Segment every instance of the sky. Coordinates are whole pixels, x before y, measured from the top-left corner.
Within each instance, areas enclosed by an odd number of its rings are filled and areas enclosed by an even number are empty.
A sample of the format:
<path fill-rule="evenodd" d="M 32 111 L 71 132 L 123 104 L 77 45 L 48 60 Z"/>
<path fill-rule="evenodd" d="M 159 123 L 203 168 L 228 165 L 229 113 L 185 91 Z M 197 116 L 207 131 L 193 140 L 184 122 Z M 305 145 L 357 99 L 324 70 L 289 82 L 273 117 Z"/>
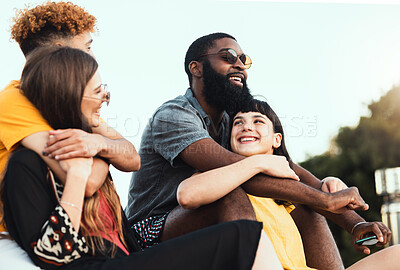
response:
<path fill-rule="evenodd" d="M 110 106 L 102 109 L 102 118 L 134 144 L 139 149 L 142 131 L 155 109 L 164 102 L 184 93 L 189 85 L 183 64 L 186 51 L 190 44 L 199 37 L 214 32 L 225 32 L 234 36 L 244 52 L 252 58 L 253 63 L 248 72 L 248 85 L 254 95 L 269 102 L 283 122 L 289 151 L 295 162 L 300 162 L 311 156 L 321 154 L 328 150 L 332 140 L 342 126 L 357 126 L 360 116 L 368 116 L 367 104 L 377 100 L 393 86 L 400 82 L 400 0 L 364 1 L 311 1 L 237 1 L 198 0 L 142 1 L 118 0 L 113 1 L 91 0 L 75 0 L 71 2 L 83 7 L 98 19 L 97 32 L 93 35 L 94 41 L 92 49 L 100 65 L 100 72 L 103 83 L 107 83 L 112 94 Z M 10 40 L 10 27 L 16 8 L 21 9 L 28 3 L 32 7 L 44 1 L 14 0 L 2 0 L 0 4 L 0 88 L 4 88 L 10 80 L 19 79 L 25 60 L 17 44 Z M 126 204 L 130 173 L 122 173 L 111 169 L 123 205 Z"/>

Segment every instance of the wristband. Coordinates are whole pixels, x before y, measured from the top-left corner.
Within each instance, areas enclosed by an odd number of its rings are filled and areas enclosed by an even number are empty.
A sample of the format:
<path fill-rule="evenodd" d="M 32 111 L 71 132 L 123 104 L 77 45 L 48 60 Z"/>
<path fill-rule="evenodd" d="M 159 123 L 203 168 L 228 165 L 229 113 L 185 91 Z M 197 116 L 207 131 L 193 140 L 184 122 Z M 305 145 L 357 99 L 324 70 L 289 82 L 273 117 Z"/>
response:
<path fill-rule="evenodd" d="M 359 222 L 354 225 L 352 229 L 350 234 L 353 234 L 354 231 L 357 226 L 364 223 L 368 223 L 365 221 L 361 221 L 363 222 Z"/>
<path fill-rule="evenodd" d="M 75 208 L 79 210 L 79 211 L 83 211 L 81 210 L 83 209 L 74 204 L 66 201 L 61 201 L 58 203 L 63 204 L 65 204 Z"/>

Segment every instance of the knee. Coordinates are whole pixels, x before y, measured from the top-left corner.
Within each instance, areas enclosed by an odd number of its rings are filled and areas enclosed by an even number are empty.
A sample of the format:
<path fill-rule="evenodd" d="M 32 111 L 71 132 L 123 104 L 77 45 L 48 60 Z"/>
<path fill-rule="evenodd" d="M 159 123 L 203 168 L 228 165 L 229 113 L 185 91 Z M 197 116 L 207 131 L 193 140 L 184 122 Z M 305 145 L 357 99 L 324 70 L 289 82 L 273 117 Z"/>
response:
<path fill-rule="evenodd" d="M 234 190 L 218 201 L 220 207 L 225 214 L 225 216 L 231 216 L 233 220 L 238 219 L 242 219 L 257 220 L 251 203 L 246 193 L 243 189 L 239 187 Z"/>
<path fill-rule="evenodd" d="M 396 244 L 396 245 L 391 246 L 384 249 L 390 256 L 390 257 L 394 258 L 398 258 L 400 255 L 400 244 Z"/>
<path fill-rule="evenodd" d="M 242 206 L 246 207 L 247 206 L 251 206 L 251 203 L 249 199 L 247 194 L 242 188 L 238 187 L 231 192 L 227 194 L 227 195 L 220 199 L 221 203 L 228 206 L 233 205 L 231 206 L 237 207 Z"/>

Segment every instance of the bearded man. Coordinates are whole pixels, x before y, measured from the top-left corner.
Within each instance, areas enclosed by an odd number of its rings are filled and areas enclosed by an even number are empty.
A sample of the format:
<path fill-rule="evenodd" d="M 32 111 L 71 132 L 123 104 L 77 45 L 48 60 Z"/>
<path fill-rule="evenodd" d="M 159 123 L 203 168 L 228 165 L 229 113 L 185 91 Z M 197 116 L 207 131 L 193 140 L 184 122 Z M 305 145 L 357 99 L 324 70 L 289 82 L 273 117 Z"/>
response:
<path fill-rule="evenodd" d="M 344 214 L 331 214 L 346 207 L 356 210 L 367 210 L 367 206 L 357 192 L 351 194 L 347 191 L 334 193 L 328 195 L 320 190 L 323 184 L 309 172 L 294 163 L 292 167 L 301 180 L 300 182 L 287 179 L 278 179 L 262 174 L 256 176 L 218 201 L 195 209 L 183 209 L 177 202 L 176 193 L 179 183 L 197 172 L 202 172 L 231 164 L 245 158 L 227 150 L 230 130 L 228 112 L 233 110 L 243 102 L 252 97 L 246 84 L 247 70 L 251 65 L 250 57 L 245 55 L 234 37 L 224 33 L 214 33 L 199 38 L 190 45 L 185 58 L 185 70 L 188 76 L 190 87 L 184 95 L 168 101 L 159 107 L 150 119 L 143 133 L 141 145 L 139 153 L 141 157 L 141 169 L 132 175 L 126 212 L 141 241 L 142 247 L 147 247 L 168 239 L 221 222 L 243 219 L 256 220 L 253 209 L 246 193 L 258 196 L 288 200 L 296 204 L 296 212 L 293 216 L 303 237 L 308 265 L 321 269 L 343 269 L 340 257 L 324 218 L 304 205 L 324 211 L 331 217 L 340 217 L 339 223 L 349 231 L 356 226 L 364 226 L 364 220 L 353 211 L 348 211 Z"/>

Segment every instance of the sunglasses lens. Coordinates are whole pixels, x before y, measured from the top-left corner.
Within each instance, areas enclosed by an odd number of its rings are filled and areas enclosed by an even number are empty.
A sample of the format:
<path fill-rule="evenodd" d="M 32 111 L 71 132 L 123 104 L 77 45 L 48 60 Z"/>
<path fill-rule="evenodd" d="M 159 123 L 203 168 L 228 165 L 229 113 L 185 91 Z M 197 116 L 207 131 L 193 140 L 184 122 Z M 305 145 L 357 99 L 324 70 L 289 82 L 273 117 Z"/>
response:
<path fill-rule="evenodd" d="M 111 96 L 110 92 L 107 92 L 106 95 L 106 101 L 107 107 L 109 105 L 110 101 L 110 94 Z"/>
<path fill-rule="evenodd" d="M 240 59 L 244 65 L 246 69 L 249 69 L 252 63 L 252 62 L 249 56 L 244 54 L 240 56 Z"/>
<path fill-rule="evenodd" d="M 231 64 L 232 64 L 236 63 L 238 55 L 237 57 L 237 55 L 236 51 L 232 49 L 230 49 L 226 51 L 226 55 L 227 61 Z"/>

